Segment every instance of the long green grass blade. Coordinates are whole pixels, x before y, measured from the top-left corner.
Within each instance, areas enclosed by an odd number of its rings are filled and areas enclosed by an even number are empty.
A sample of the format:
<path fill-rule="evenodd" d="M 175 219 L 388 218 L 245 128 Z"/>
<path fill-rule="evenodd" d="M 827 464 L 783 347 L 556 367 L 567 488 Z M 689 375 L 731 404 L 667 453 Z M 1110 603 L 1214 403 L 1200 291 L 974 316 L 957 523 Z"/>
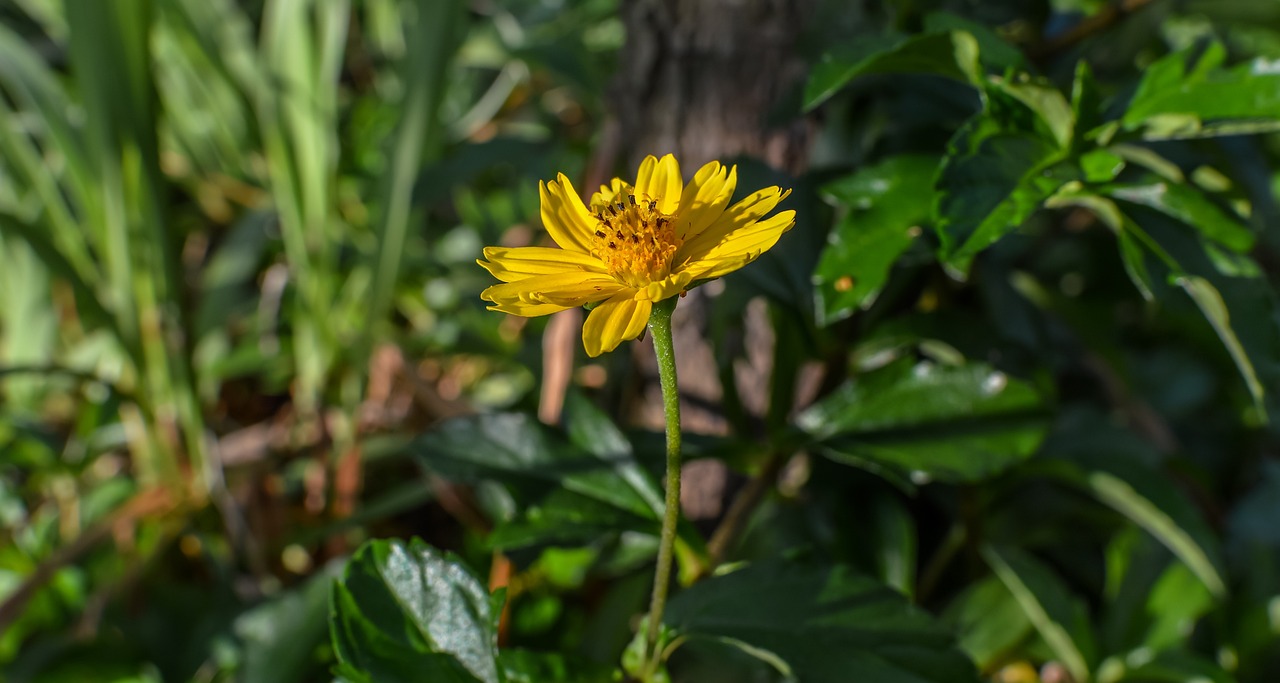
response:
<path fill-rule="evenodd" d="M 465 3 L 460 0 L 416 0 L 416 21 L 407 29 L 406 42 L 409 48 L 399 70 L 406 88 L 398 127 L 388 147 L 390 162 L 379 184 L 384 190 L 378 232 L 378 249 L 374 265 L 367 331 L 381 324 L 391 307 L 407 240 L 413 186 L 424 158 L 434 158 L 441 137 L 438 110 L 451 57 L 458 44 Z"/>

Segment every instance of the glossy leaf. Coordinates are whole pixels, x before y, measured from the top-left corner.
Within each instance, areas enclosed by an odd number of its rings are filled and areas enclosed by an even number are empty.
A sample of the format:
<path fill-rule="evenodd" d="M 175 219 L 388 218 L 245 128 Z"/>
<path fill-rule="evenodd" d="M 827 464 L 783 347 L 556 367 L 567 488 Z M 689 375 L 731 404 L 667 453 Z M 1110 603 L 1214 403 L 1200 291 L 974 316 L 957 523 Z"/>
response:
<path fill-rule="evenodd" d="M 904 155 L 895 157 L 828 184 L 822 191 L 832 200 L 848 208 L 848 212 L 828 236 L 828 242 L 813 276 L 821 322 L 830 324 L 872 304 L 888 278 L 892 265 L 905 252 L 920 233 L 920 226 L 930 218 L 928 205 L 918 199 L 930 192 L 934 174 L 939 162 L 937 157 L 918 155 Z"/>
<path fill-rule="evenodd" d="M 915 480 L 974 481 L 988 476 L 1032 455 L 1047 432 L 1040 397 L 1028 384 L 982 364 L 972 363 L 957 367 L 902 360 L 856 378 L 801 414 L 796 423 L 822 444 L 823 452 L 837 460 L 856 463 L 865 461 L 911 473 Z"/>
<path fill-rule="evenodd" d="M 864 40 L 845 51 L 825 54 L 814 67 L 804 91 L 804 109 L 813 109 L 844 87 L 861 77 L 878 75 L 920 74 L 938 76 L 970 84 L 977 83 L 980 75 L 978 63 L 978 41 L 964 30 L 944 33 L 928 34 L 908 39 L 897 36 L 885 36 L 875 40 Z"/>
<path fill-rule="evenodd" d="M 483 585 L 465 566 L 416 539 L 408 543 L 383 540 L 368 542 L 353 556 L 340 582 L 333 584 L 331 634 L 339 662 L 338 673 L 350 681 L 432 681 L 464 683 L 498 683 L 502 680 L 497 662 L 496 619 L 493 602 Z"/>
<path fill-rule="evenodd" d="M 773 665 L 786 676 L 811 683 L 865 680 L 880 683 L 974 683 L 977 679 L 972 665 L 956 647 L 949 632 L 922 611 L 909 605 L 897 592 L 843 567 L 814 567 L 775 561 L 756 564 L 728 574 L 705 580 L 677 595 L 670 603 L 664 621 L 672 630 L 672 638 L 707 639 L 730 643 Z"/>

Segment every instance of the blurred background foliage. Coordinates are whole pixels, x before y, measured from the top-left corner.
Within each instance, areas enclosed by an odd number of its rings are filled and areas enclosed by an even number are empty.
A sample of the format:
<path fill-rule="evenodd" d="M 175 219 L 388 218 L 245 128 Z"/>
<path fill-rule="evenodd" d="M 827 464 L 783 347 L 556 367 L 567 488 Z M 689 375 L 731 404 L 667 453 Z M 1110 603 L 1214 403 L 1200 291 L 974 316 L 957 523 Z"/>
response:
<path fill-rule="evenodd" d="M 688 20 L 750 23 L 784 7 L 798 64 L 758 120 L 759 131 L 803 130 L 799 153 L 785 160 L 737 156 L 743 187 L 790 185 L 800 223 L 772 253 L 680 306 L 695 337 L 709 340 L 707 422 L 692 421 L 678 593 L 665 620 L 673 681 L 1271 682 L 1280 679 L 1280 402 L 1279 252 L 1280 4 L 1271 0 L 801 0 L 778 2 L 555 0 L 0 0 L 0 679 L 8 681 L 291 681 L 348 680 L 609 681 L 646 609 L 660 505 L 661 438 L 645 407 L 653 381 L 638 350 L 590 362 L 555 323 L 486 313 L 477 295 L 490 279 L 474 262 L 483 245 L 539 242 L 537 182 L 564 171 L 582 188 L 634 168 L 628 157 L 674 150 L 635 148 L 635 101 L 665 102 L 627 79 L 654 58 L 636 36 Z M 681 69 L 718 50 L 669 30 Z M 470 614 L 434 640 L 431 613 Z M 405 566 L 437 579 L 405 584 Z M 730 161 L 750 145 L 712 151 Z"/>

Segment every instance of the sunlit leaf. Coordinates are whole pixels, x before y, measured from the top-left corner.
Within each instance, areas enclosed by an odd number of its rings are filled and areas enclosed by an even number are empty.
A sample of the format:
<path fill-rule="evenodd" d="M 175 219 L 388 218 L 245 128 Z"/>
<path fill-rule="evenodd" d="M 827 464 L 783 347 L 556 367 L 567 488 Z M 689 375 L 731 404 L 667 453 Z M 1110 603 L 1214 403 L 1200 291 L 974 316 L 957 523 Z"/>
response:
<path fill-rule="evenodd" d="M 1260 59 L 1229 69 L 1222 68 L 1227 52 L 1221 43 L 1214 42 L 1202 50 L 1193 48 L 1169 55 L 1144 70 L 1143 78 L 1122 119 L 1125 129 L 1140 130 L 1145 138 L 1154 139 L 1218 136 L 1280 130 L 1280 69 L 1275 62 Z"/>
<path fill-rule="evenodd" d="M 888 278 L 890 270 L 895 262 L 921 232 L 921 227 L 930 217 L 928 205 L 918 198 L 929 193 L 939 159 L 931 156 L 904 155 L 895 157 L 828 184 L 823 190 L 831 199 L 848 208 L 847 216 L 828 234 L 828 242 L 813 276 L 813 282 L 817 286 L 818 310 L 824 323 L 834 322 L 873 302 Z"/>

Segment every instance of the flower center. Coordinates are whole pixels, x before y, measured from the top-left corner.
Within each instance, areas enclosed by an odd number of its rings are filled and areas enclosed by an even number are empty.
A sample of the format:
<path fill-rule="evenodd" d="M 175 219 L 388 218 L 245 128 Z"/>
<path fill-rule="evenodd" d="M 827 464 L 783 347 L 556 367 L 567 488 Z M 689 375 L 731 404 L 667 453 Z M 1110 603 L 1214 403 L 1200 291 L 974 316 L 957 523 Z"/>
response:
<path fill-rule="evenodd" d="M 620 282 L 636 287 L 643 287 L 669 276 L 672 258 L 680 245 L 675 233 L 673 216 L 657 211 L 657 202 L 646 198 L 638 202 L 634 194 L 627 194 L 625 202 L 620 200 L 608 205 L 593 207 L 599 224 L 594 234 L 593 254 L 605 264 L 612 276 Z"/>

